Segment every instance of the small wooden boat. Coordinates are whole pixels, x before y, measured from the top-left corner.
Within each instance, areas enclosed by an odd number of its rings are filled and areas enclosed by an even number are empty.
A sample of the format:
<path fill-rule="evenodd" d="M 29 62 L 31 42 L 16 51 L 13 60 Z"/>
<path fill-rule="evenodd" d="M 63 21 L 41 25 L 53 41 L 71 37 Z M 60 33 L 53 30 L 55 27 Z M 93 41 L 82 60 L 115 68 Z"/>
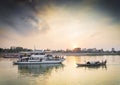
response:
<path fill-rule="evenodd" d="M 77 66 L 85 67 L 86 65 L 86 67 L 93 66 L 102 66 L 106 65 L 107 61 L 106 60 L 101 62 L 100 61 L 96 61 L 92 62 L 89 61 L 84 64 L 81 64 L 77 63 Z"/>

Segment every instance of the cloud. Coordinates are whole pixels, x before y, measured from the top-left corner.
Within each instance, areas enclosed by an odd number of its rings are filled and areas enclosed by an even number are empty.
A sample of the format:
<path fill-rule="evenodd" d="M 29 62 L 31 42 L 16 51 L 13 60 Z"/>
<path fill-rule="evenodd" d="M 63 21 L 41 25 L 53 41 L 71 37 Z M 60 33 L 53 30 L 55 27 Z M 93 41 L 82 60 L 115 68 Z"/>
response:
<path fill-rule="evenodd" d="M 2 28 L 11 29 L 15 30 L 18 34 L 26 34 L 24 35 L 31 33 L 31 32 L 36 33 L 43 33 L 49 30 L 49 26 L 47 22 L 43 18 L 38 16 L 38 12 L 40 12 L 39 14 L 45 11 L 46 11 L 45 8 L 47 6 L 51 6 L 53 4 L 52 6 L 55 6 L 62 7 L 64 5 L 69 8 L 69 7 L 72 8 L 72 7 L 79 11 L 87 6 L 93 7 L 97 10 L 102 12 L 104 14 L 110 15 L 113 19 L 114 23 L 119 23 L 120 19 L 120 1 L 118 0 L 85 0 L 1 0 L 0 3 L 0 29 Z M 81 9 L 79 8 L 80 6 L 81 8 Z"/>
<path fill-rule="evenodd" d="M 118 0 L 97 0 L 97 2 L 95 4 L 96 9 L 98 9 L 98 10 L 111 16 L 111 18 L 112 16 L 115 22 L 116 24 L 116 22 L 120 22 L 120 8 L 119 10 L 120 6 L 120 1 Z"/>
<path fill-rule="evenodd" d="M 2 28 L 9 29 L 7 30 L 11 29 L 15 30 L 17 33 L 22 35 L 26 35 L 33 32 L 34 34 L 39 33 L 45 32 L 45 31 L 49 29 L 49 28 L 46 27 L 50 27 L 48 26 L 45 27 L 47 28 L 43 27 L 41 25 L 41 29 L 39 29 L 39 26 L 41 22 L 39 22 L 41 18 L 37 16 L 37 15 L 36 11 L 37 12 L 35 8 L 36 3 L 34 3 L 38 0 L 31 0 L 33 2 L 30 2 L 30 0 L 3 0 L 0 3 L 0 29 Z M 44 23 L 46 24 L 45 20 L 44 22 L 41 23 L 45 24 Z"/>
<path fill-rule="evenodd" d="M 101 32 L 95 32 L 91 34 L 90 37 L 91 38 L 97 37 L 97 36 L 101 34 Z"/>

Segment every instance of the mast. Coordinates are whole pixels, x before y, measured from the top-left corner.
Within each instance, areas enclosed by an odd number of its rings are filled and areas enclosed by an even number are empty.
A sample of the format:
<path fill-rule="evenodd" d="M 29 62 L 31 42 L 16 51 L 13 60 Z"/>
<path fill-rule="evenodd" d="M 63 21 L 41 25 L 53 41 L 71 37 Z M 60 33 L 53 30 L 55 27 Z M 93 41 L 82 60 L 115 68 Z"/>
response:
<path fill-rule="evenodd" d="M 36 49 L 35 44 L 34 46 L 34 52 Z"/>

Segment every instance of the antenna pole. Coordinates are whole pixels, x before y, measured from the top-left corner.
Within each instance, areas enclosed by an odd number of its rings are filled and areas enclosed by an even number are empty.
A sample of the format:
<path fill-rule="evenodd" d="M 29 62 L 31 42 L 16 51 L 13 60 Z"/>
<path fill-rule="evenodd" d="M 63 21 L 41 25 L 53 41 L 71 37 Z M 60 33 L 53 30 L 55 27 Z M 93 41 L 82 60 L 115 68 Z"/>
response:
<path fill-rule="evenodd" d="M 34 50 L 36 50 L 35 45 L 34 46 Z"/>

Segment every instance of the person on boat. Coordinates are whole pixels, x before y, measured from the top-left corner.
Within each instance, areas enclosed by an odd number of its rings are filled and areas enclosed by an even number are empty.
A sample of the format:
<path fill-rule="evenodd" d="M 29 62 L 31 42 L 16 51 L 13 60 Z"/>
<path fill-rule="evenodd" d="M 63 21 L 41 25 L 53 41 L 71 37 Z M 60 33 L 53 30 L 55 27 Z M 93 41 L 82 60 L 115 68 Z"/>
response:
<path fill-rule="evenodd" d="M 95 64 L 100 64 L 100 61 L 96 61 Z"/>
<path fill-rule="evenodd" d="M 22 61 L 22 55 L 20 55 L 19 58 L 20 61 Z"/>
<path fill-rule="evenodd" d="M 27 63 L 29 59 L 30 58 L 26 58 Z"/>
<path fill-rule="evenodd" d="M 107 63 L 107 61 L 106 59 L 104 63 Z"/>
<path fill-rule="evenodd" d="M 89 60 L 86 64 L 90 64 Z"/>
<path fill-rule="evenodd" d="M 40 63 L 42 61 L 41 57 L 40 59 Z"/>
<path fill-rule="evenodd" d="M 21 58 L 22 58 L 22 55 L 18 56 Z"/>

